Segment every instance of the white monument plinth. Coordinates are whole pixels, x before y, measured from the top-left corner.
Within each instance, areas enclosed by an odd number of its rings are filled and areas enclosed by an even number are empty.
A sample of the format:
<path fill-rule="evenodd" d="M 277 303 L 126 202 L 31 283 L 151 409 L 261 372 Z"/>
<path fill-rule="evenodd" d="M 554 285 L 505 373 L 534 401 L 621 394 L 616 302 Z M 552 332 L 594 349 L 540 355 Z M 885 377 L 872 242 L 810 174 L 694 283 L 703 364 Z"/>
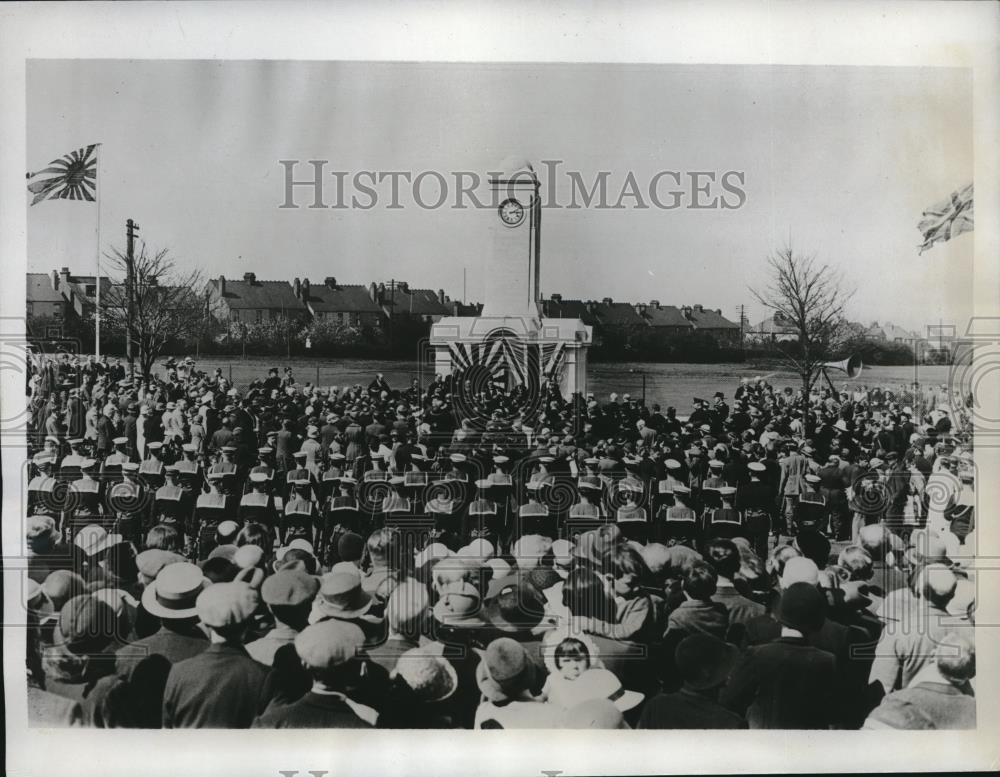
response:
<path fill-rule="evenodd" d="M 507 380 L 508 385 L 521 384 L 536 385 L 543 378 L 555 378 L 565 399 L 575 392 L 586 393 L 587 349 L 592 341 L 592 328 L 578 319 L 543 319 L 540 302 L 540 234 L 542 209 L 538 181 L 530 164 L 508 165 L 509 172 L 489 181 L 499 207 L 484 210 L 491 235 L 491 249 L 485 259 L 486 288 L 483 312 L 479 317 L 445 317 L 432 326 L 430 340 L 435 352 L 435 371 L 445 375 L 479 365 Z"/>

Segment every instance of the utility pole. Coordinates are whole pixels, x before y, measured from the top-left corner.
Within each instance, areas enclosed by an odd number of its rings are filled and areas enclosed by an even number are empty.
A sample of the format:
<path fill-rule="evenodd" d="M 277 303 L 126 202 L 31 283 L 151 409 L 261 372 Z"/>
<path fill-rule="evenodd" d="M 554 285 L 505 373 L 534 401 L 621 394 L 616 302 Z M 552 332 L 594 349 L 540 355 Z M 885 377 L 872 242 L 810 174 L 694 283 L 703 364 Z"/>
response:
<path fill-rule="evenodd" d="M 134 238 L 140 227 L 130 217 L 126 222 L 127 244 L 126 257 L 127 263 L 126 286 L 127 306 L 126 317 L 127 321 L 126 328 L 126 353 L 129 365 L 129 378 L 134 379 L 134 361 L 132 335 L 134 313 L 135 291 Z"/>
<path fill-rule="evenodd" d="M 741 355 L 744 360 L 745 358 L 745 336 L 744 332 L 745 328 L 745 307 L 742 303 L 740 306 L 740 339 Z"/>
<path fill-rule="evenodd" d="M 387 288 L 390 294 L 389 310 L 388 315 L 390 352 L 392 352 L 395 344 L 394 339 L 395 296 L 396 288 L 402 288 L 405 284 L 402 282 L 398 282 L 393 278 L 387 284 L 383 282 L 381 288 Z M 412 309 L 412 295 L 410 299 Z"/>

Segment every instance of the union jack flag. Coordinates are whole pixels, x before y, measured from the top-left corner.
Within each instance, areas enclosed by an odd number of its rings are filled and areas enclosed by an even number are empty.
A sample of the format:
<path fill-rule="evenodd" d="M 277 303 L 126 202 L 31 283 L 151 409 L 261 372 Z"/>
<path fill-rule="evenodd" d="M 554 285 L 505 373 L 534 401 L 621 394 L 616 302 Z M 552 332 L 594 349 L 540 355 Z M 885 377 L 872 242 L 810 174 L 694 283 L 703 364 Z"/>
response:
<path fill-rule="evenodd" d="M 947 241 L 952 237 L 974 230 L 973 183 L 951 193 L 950 197 L 935 204 L 923 212 L 918 228 L 924 236 L 924 242 L 919 248 L 919 254 L 928 249 L 938 242 Z"/>
<path fill-rule="evenodd" d="M 27 179 L 40 178 L 28 184 L 27 189 L 35 195 L 31 203 L 33 205 L 47 199 L 61 199 L 95 201 L 96 197 L 97 161 L 96 151 L 98 144 L 94 144 L 79 149 L 49 163 L 48 167 L 39 171 L 27 173 Z"/>

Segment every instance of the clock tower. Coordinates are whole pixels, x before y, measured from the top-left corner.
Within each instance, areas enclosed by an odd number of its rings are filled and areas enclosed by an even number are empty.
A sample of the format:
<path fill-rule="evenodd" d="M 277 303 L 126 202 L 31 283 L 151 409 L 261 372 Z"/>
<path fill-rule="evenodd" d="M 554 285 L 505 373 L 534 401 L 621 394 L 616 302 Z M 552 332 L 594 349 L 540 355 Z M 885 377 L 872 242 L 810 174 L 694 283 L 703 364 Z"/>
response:
<path fill-rule="evenodd" d="M 486 381 L 510 389 L 515 385 L 526 386 L 524 416 L 533 418 L 545 383 L 554 382 L 565 399 L 587 388 L 587 351 L 592 341 L 592 328 L 576 318 L 544 318 L 540 289 L 541 205 L 539 181 L 530 163 L 517 161 L 499 165 L 504 172 L 489 177 L 492 198 L 490 206 L 477 212 L 477 218 L 485 219 L 482 255 L 486 290 L 480 316 L 448 316 L 432 324 L 430 342 L 434 352 L 434 372 L 443 375 L 458 373 L 464 378 L 456 384 L 455 406 L 465 419 L 488 420 L 491 410 L 476 405 Z"/>
<path fill-rule="evenodd" d="M 486 217 L 489 221 L 490 249 L 485 258 L 485 295 L 483 316 L 501 316 L 522 315 L 534 320 L 541 319 L 540 274 L 539 251 L 542 207 L 539 192 L 539 182 L 529 162 L 505 165 L 506 171 L 489 179 L 493 208 L 486 209 Z"/>

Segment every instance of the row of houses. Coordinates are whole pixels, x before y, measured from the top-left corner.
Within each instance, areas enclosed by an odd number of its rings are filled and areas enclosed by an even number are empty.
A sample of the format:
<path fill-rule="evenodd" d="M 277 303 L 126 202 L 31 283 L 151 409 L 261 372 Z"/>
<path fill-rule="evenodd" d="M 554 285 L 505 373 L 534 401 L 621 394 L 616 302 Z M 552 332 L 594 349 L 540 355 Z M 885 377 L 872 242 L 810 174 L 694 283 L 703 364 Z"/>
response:
<path fill-rule="evenodd" d="M 564 299 L 560 294 L 553 294 L 542 301 L 543 313 L 546 317 L 559 318 L 579 318 L 586 324 L 594 327 L 597 338 L 610 331 L 638 333 L 649 330 L 653 335 L 668 339 L 697 333 L 710 336 L 719 346 L 732 347 L 740 346 L 741 326 L 723 317 L 721 309 L 709 309 L 700 304 L 680 307 L 662 304 L 656 299 L 647 302 L 616 302 L 607 296 L 600 301 Z"/>
<path fill-rule="evenodd" d="M 323 320 L 362 328 L 377 327 L 402 318 L 430 324 L 446 316 L 475 316 L 481 314 L 482 304 L 467 304 L 450 298 L 443 290 L 417 289 L 402 281 L 348 285 L 331 276 L 313 284 L 308 278 L 295 278 L 291 281 L 259 279 L 254 272 L 246 272 L 240 280 L 221 276 L 209 280 L 203 290 L 206 311 L 220 323 L 240 322 L 248 325 L 283 318 Z M 598 300 L 567 299 L 555 292 L 541 301 L 543 316 L 553 318 L 578 318 L 595 329 L 595 343 L 629 343 L 640 338 L 664 341 L 697 333 L 712 338 L 721 347 L 738 347 L 741 340 L 741 326 L 725 318 L 719 309 L 709 309 L 700 304 L 685 306 L 665 305 L 654 299 L 649 302 L 617 302 L 608 297 Z M 58 323 L 71 316 L 83 317 L 96 303 L 96 282 L 93 276 L 74 276 L 67 267 L 49 274 L 27 273 L 27 313 L 30 320 L 44 317 Z M 109 278 L 101 277 L 103 295 L 113 287 Z"/>
<path fill-rule="evenodd" d="M 887 321 L 881 324 L 876 321 L 868 326 L 857 323 L 849 323 L 848 327 L 852 330 L 852 334 L 858 338 L 874 342 L 902 344 L 912 346 L 927 339 L 921 335 Z M 797 329 L 779 313 L 774 314 L 748 329 L 746 333 L 748 341 L 759 343 L 790 341 L 798 338 Z"/>

